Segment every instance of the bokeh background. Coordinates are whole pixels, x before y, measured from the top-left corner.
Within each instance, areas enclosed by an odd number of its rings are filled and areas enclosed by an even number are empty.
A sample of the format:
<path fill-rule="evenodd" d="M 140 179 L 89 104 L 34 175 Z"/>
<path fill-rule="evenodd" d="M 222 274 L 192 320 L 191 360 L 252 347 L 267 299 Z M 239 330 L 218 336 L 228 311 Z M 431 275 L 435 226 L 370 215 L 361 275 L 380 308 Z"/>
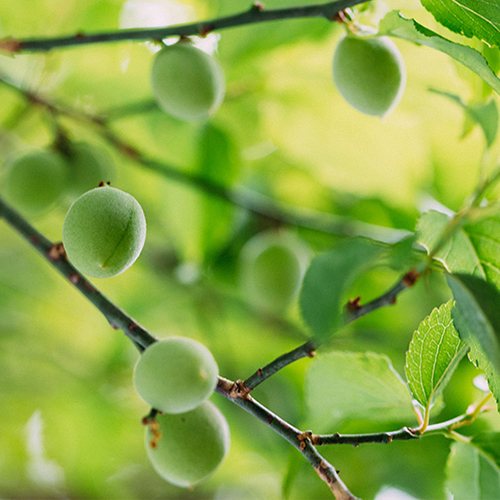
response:
<path fill-rule="evenodd" d="M 231 186 L 243 186 L 286 207 L 315 211 L 320 219 L 338 216 L 348 230 L 365 231 L 356 221 L 381 226 L 379 234 L 392 236 L 392 229 L 413 231 L 420 212 L 433 207 L 455 211 L 474 188 L 481 163 L 487 169 L 498 154 L 498 143 L 484 156 L 484 138 L 477 127 L 463 138 L 464 112 L 450 100 L 428 90 L 432 88 L 457 94 L 467 101 L 484 91 L 481 82 L 469 72 L 433 50 L 396 40 L 405 60 L 408 74 L 406 91 L 398 108 L 384 120 L 362 115 L 343 102 L 331 82 L 331 59 L 341 28 L 320 18 L 235 28 L 209 35 L 198 43 L 218 57 L 227 77 L 227 98 L 209 125 L 217 131 L 223 153 L 213 150 L 214 178 Z M 149 410 L 132 387 L 132 370 L 139 354 L 121 332 L 112 329 L 100 313 L 9 227 L 0 221 L 0 497 L 7 499 L 209 499 L 224 500 L 332 498 L 328 490 L 304 459 L 266 426 L 216 394 L 212 398 L 228 419 L 232 438 L 231 453 L 215 476 L 190 492 L 169 485 L 156 475 L 145 456 L 141 419 Z M 284 312 L 258 311 L 238 284 L 238 258 L 241 248 L 254 234 L 280 225 L 152 172 L 120 154 L 90 125 L 60 116 L 60 123 L 72 137 L 106 149 L 114 163 L 113 185 L 134 195 L 144 208 L 148 224 L 147 242 L 139 260 L 123 275 L 93 282 L 112 300 L 158 337 L 180 335 L 198 339 L 212 350 L 224 377 L 241 379 L 308 338 L 294 303 Z M 195 175 L 208 160 L 199 140 L 207 124 L 182 123 L 165 115 L 153 104 L 148 76 L 156 47 L 149 43 L 122 42 L 56 50 L 42 54 L 0 55 L 0 77 L 85 112 L 109 117 L 109 126 L 144 154 Z M 239 12 L 249 8 L 248 1 L 92 0 L 32 0 L 28 2 L 1 2 L 0 37 L 39 37 L 181 23 Z M 418 498 L 439 499 L 446 497 L 443 481 L 449 443 L 439 436 L 412 442 L 322 449 L 353 493 L 364 498 L 389 498 L 388 487 Z M 372 314 L 341 330 L 327 349 L 385 353 L 402 375 L 408 342 L 421 320 L 451 295 L 439 275 L 431 275 L 401 296 L 395 306 Z M 0 161 L 19 149 L 48 147 L 53 139 L 54 125 L 46 111 L 0 83 Z M 274 376 L 254 392 L 257 399 L 294 425 L 307 430 L 314 420 L 304 401 L 304 379 L 313 360 L 304 359 Z M 463 413 L 481 392 L 472 383 L 478 372 L 464 360 L 447 390 L 439 420 Z M 380 267 L 356 282 L 349 296 L 370 300 L 387 290 L 398 278 L 400 271 Z M 379 2 L 360 19 L 370 23 L 396 7 L 431 28 L 436 25 L 417 2 Z M 320 431 L 367 432 L 393 430 L 416 422 L 330 421 Z M 49 212 L 29 220 L 52 241 L 60 241 L 63 218 L 71 200 L 66 200 Z M 342 240 L 345 235 L 287 226 L 318 254 Z M 267 8 L 313 3 L 305 0 L 268 0 Z M 499 427 L 492 417 L 477 423 L 475 429 Z"/>

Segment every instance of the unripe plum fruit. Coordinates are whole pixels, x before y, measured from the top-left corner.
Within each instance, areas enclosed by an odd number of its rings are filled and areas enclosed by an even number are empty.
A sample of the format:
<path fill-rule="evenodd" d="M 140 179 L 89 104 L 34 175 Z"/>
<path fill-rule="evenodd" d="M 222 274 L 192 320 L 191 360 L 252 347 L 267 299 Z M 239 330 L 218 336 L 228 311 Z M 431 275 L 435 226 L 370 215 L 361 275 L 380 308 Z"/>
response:
<path fill-rule="evenodd" d="M 69 181 L 68 190 L 69 194 L 76 197 L 98 186 L 102 182 L 110 182 L 112 174 L 112 166 L 111 159 L 106 151 L 85 142 L 76 142 L 70 144 L 66 158 L 69 171 Z"/>
<path fill-rule="evenodd" d="M 195 409 L 185 413 L 156 415 L 154 423 L 149 425 L 146 431 L 145 442 L 148 457 L 157 473 L 167 481 L 175 485 L 186 488 L 191 487 L 211 476 L 220 465 L 229 451 L 230 443 L 229 429 L 225 418 L 217 407 L 209 401 L 205 401 Z"/>
<path fill-rule="evenodd" d="M 114 276 L 124 271 L 137 259 L 144 245 L 146 233 L 146 223 L 143 211 L 138 202 L 130 195 L 118 189 L 107 186 L 102 186 L 89 191 L 78 197 L 70 207 L 64 220 L 62 237 L 65 250 L 69 260 L 81 273 L 97 278 L 104 278 Z"/>
<path fill-rule="evenodd" d="M 40 150 L 13 156 L 6 160 L 2 177 L 2 187 L 1 191 L 9 201 L 22 211 L 32 214 L 46 210 L 60 198 L 67 185 L 67 173 L 62 159 L 54 152 Z"/>
<path fill-rule="evenodd" d="M 398 104 L 403 94 L 406 82 L 406 71 L 402 56 L 395 44 L 387 37 L 377 38 L 345 35 L 339 40 L 334 54 L 332 71 L 333 79 L 337 89 L 346 101 L 359 111 L 368 115 L 383 116 L 391 112 Z"/>
<path fill-rule="evenodd" d="M 256 307 L 271 312 L 281 312 L 286 309 L 296 296 L 300 288 L 304 274 L 311 257 L 311 251 L 307 244 L 291 234 L 270 231 L 258 234 L 249 240 L 242 249 L 240 256 L 240 286 L 245 297 Z"/>
<path fill-rule="evenodd" d="M 222 68 L 216 59 L 186 41 L 182 41 L 173 45 L 167 46 L 156 55 L 153 63 L 151 76 L 152 92 L 160 107 L 166 112 L 176 118 L 186 121 L 192 121 L 205 120 L 218 109 L 223 100 L 225 92 L 225 80 Z"/>
<path fill-rule="evenodd" d="M 218 366 L 211 352 L 202 344 L 192 339 L 181 337 L 170 337 L 151 344 L 141 355 L 134 370 L 134 384 L 139 395 L 150 405 L 157 410 L 167 413 L 182 413 L 193 409 L 202 403 L 213 393 L 218 381 Z"/>

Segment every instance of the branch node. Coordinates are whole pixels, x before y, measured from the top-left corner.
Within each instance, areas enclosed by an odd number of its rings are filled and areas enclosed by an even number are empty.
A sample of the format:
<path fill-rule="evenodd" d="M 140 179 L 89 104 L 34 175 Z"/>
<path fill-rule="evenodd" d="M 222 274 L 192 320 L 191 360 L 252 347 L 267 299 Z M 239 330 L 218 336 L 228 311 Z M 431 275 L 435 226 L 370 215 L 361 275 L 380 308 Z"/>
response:
<path fill-rule="evenodd" d="M 315 349 L 314 348 L 310 349 L 307 353 L 307 355 L 310 359 L 311 358 L 315 357 L 316 353 Z"/>
<path fill-rule="evenodd" d="M 403 283 L 408 287 L 410 287 L 414 285 L 420 276 L 420 273 L 414 269 L 413 269 L 406 273 L 403 277 Z"/>
<path fill-rule="evenodd" d="M 265 10 L 265 4 L 259 1 L 255 1 L 252 6 L 250 10 L 253 11 L 261 12 Z"/>
<path fill-rule="evenodd" d="M 359 295 L 357 298 L 349 300 L 346 308 L 348 313 L 353 313 L 361 309 L 360 301 L 361 297 Z"/>
<path fill-rule="evenodd" d="M 199 36 L 203 38 L 207 36 L 208 34 L 214 30 L 214 28 L 212 25 L 206 24 L 207 25 L 203 25 L 199 31 Z"/>
<path fill-rule="evenodd" d="M 68 278 L 71 283 L 76 286 L 79 283 L 80 279 L 80 275 L 76 272 L 75 272 L 68 275 Z"/>
<path fill-rule="evenodd" d="M 0 52 L 5 52 L 9 55 L 13 55 L 19 52 L 23 49 L 23 43 L 19 40 L 18 40 L 11 38 L 7 38 L 0 40 Z"/>
<path fill-rule="evenodd" d="M 47 253 L 47 257 L 50 261 L 55 262 L 62 261 L 66 259 L 66 253 L 62 242 L 60 242 L 52 245 Z"/>

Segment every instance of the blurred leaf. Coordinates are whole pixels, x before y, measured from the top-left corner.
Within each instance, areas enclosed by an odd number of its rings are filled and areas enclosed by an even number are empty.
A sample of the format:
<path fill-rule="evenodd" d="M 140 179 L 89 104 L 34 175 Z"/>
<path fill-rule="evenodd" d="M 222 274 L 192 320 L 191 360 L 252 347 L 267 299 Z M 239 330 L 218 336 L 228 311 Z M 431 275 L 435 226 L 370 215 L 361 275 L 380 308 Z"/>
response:
<path fill-rule="evenodd" d="M 312 421 L 326 428 L 337 425 L 346 420 L 366 420 L 382 422 L 399 421 L 407 423 L 415 418 L 410 394 L 407 387 L 393 367 L 388 357 L 374 353 L 331 352 L 317 357 L 312 363 L 306 377 L 306 398 Z"/>
<path fill-rule="evenodd" d="M 496 498 L 500 498 L 500 470 L 497 463 L 492 462 L 492 460 L 482 452 L 481 448 L 474 446 L 474 441 L 470 444 L 459 442 L 453 443 L 448 460 L 446 470 L 447 479 L 446 486 L 453 496 L 454 500 L 469 500 L 473 499 L 482 500 L 490 500 Z"/>
<path fill-rule="evenodd" d="M 500 432 L 483 432 L 474 436 L 471 442 L 474 446 L 478 448 L 494 462 L 496 466 L 500 469 Z"/>
<path fill-rule="evenodd" d="M 420 24 L 414 20 L 406 18 L 396 11 L 392 11 L 386 15 L 380 24 L 379 34 L 391 36 L 407 40 L 418 44 L 425 45 L 448 55 L 462 64 L 474 72 L 493 88 L 500 95 L 500 80 L 494 73 L 481 53 L 470 47 L 458 44 L 447 39 Z"/>
<path fill-rule="evenodd" d="M 199 141 L 199 147 L 198 171 L 202 177 L 219 185 L 230 186 L 238 175 L 240 166 L 234 145 L 226 131 L 208 123 L 202 131 Z M 233 227 L 234 207 L 228 203 L 204 194 L 201 205 L 200 212 L 202 223 L 200 238 L 205 257 L 218 249 L 226 242 Z"/>
<path fill-rule="evenodd" d="M 464 274 L 451 274 L 446 277 L 456 302 L 452 312 L 452 319 L 461 339 L 467 343 L 471 349 L 469 357 L 476 366 L 485 371 L 488 382 L 498 403 L 500 399 L 500 310 L 498 306 L 500 302 L 500 293 L 496 287 L 480 278 Z"/>
<path fill-rule="evenodd" d="M 495 140 L 498 130 L 499 113 L 495 101 L 492 100 L 487 103 L 476 103 L 468 104 L 464 103 L 460 97 L 456 95 L 447 92 L 431 89 L 432 92 L 444 96 L 457 103 L 465 112 L 467 120 L 464 126 L 463 138 L 471 131 L 474 124 L 480 125 L 486 140 L 486 144 L 489 149 Z"/>
<path fill-rule="evenodd" d="M 322 340 L 341 326 L 343 317 L 342 304 L 345 293 L 354 280 L 366 271 L 377 264 L 384 248 L 369 240 L 357 238 L 341 243 L 328 253 L 317 256 L 311 263 L 305 275 L 300 295 L 300 307 L 302 316 L 314 335 Z"/>
<path fill-rule="evenodd" d="M 462 0 L 458 2 L 454 0 L 421 0 L 422 5 L 434 16 L 437 21 L 447 28 L 454 32 L 465 36 L 469 38 L 475 37 L 486 42 L 489 46 L 500 46 L 500 10 L 495 2 L 485 2 L 481 0 Z"/>
<path fill-rule="evenodd" d="M 451 272 L 460 272 L 477 275 L 481 277 L 485 277 L 480 258 L 470 240 L 463 229 L 458 229 L 447 241 L 437 253 L 434 258 L 438 260 Z M 448 216 L 440 212 L 432 210 L 423 214 L 418 221 L 416 230 L 417 234 L 417 241 L 425 247 L 429 253 L 433 250 L 439 241 L 444 230 L 450 220 Z"/>
<path fill-rule="evenodd" d="M 406 374 L 409 386 L 415 399 L 425 408 L 430 407 L 449 381 L 459 362 L 468 350 L 467 345 L 461 341 L 453 325 L 451 314 L 454 301 L 450 300 L 439 308 L 435 308 L 428 317 L 424 319 L 413 336 L 406 357 Z"/>

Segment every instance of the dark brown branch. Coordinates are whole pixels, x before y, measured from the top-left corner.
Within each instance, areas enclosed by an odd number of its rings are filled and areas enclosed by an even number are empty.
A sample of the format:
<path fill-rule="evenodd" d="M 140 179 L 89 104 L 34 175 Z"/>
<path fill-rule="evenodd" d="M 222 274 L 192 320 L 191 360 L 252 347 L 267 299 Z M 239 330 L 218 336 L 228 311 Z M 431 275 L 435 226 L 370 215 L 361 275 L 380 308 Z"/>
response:
<path fill-rule="evenodd" d="M 129 29 L 92 34 L 80 33 L 70 36 L 43 39 L 37 38 L 17 40 L 13 38 L 0 40 L 0 50 L 12 53 L 46 51 L 57 48 L 86 45 L 90 44 L 116 42 L 130 40 L 136 41 L 159 40 L 173 36 L 206 36 L 209 32 L 240 26 L 288 19 L 309 18 L 322 18 L 330 21 L 336 19 L 339 12 L 345 9 L 367 1 L 368 0 L 338 0 L 333 2 L 311 5 L 267 10 L 259 3 L 254 4 L 248 11 L 226 17 L 170 27 L 147 29 Z"/>

